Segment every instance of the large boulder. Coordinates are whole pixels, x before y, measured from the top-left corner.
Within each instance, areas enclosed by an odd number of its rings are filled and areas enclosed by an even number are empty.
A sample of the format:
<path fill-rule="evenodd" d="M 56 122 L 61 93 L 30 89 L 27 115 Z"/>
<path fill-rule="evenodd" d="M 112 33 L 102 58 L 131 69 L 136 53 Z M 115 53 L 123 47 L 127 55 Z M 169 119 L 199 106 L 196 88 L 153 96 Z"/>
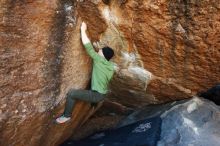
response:
<path fill-rule="evenodd" d="M 195 97 L 190 99 L 172 102 L 166 104 L 158 105 L 153 105 L 144 107 L 138 111 L 133 113 L 126 118 L 121 122 L 118 127 L 112 130 L 101 131 L 91 135 L 84 139 L 78 141 L 68 140 L 60 146 L 95 146 L 99 145 L 120 146 L 135 146 L 139 145 L 148 146 L 188 146 L 186 145 L 205 146 L 209 145 L 216 146 L 220 146 L 220 131 L 219 133 L 220 127 L 219 123 L 220 121 L 220 108 L 212 102 L 198 97 Z"/>
<path fill-rule="evenodd" d="M 83 103 L 79 103 L 76 108 L 75 114 L 77 118 L 73 118 L 75 122 L 71 122 L 65 126 L 60 126 L 53 123 L 54 118 L 61 114 L 65 96 L 69 89 L 73 88 L 77 89 L 86 87 L 90 78 L 89 73 L 91 69 L 91 61 L 84 50 L 81 44 L 79 30 L 80 24 L 80 20 L 76 20 L 74 8 L 76 3 L 68 1 L 59 1 L 55 0 L 49 1 L 17 1 L 8 0 L 0 2 L 0 16 L 1 20 L 0 27 L 1 32 L 0 39 L 1 44 L 0 55 L 0 63 L 1 69 L 0 78 L 0 130 L 0 146 L 25 146 L 29 145 L 34 146 L 46 145 L 48 146 L 57 145 L 72 134 L 71 130 L 82 122 L 84 117 L 90 109 L 90 105 Z"/>
<path fill-rule="evenodd" d="M 122 59 L 118 61 L 121 68 L 118 78 L 116 88 L 113 88 L 120 97 L 124 96 L 129 99 L 135 97 L 143 97 L 152 103 L 164 102 L 172 100 L 180 99 L 189 97 L 209 88 L 216 84 L 220 81 L 220 66 L 218 65 L 220 60 L 220 49 L 219 37 L 220 25 L 219 19 L 220 13 L 220 1 L 200 1 L 188 0 L 184 1 L 174 0 L 147 1 L 143 0 L 115 1 L 112 0 L 108 5 L 100 8 L 101 11 L 108 23 L 110 31 L 107 30 L 100 41 L 109 42 L 112 47 L 119 51 Z M 135 79 L 138 82 L 134 82 L 131 78 Z M 143 89 L 145 94 L 142 94 Z M 132 97 L 129 95 L 135 95 Z"/>
<path fill-rule="evenodd" d="M 54 118 L 62 112 L 65 100 L 65 96 L 69 89 L 85 89 L 90 78 L 91 66 L 91 60 L 86 54 L 80 40 L 80 25 L 83 20 L 88 24 L 88 33 L 92 41 L 97 48 L 107 45 L 115 49 L 116 55 L 114 59 L 117 71 L 111 84 L 111 94 L 109 98 L 114 101 L 132 108 L 154 103 L 160 103 L 189 97 L 214 85 L 220 81 L 220 68 L 219 64 L 220 58 L 220 44 L 219 39 L 220 24 L 219 19 L 220 13 L 220 2 L 216 0 L 211 1 L 177 0 L 168 1 L 164 0 L 158 1 L 130 0 L 86 0 L 57 0 L 43 1 L 25 0 L 21 1 L 9 0 L 1 0 L 0 5 L 0 118 L 0 146 L 18 146 L 25 145 L 38 146 L 42 145 L 49 146 L 58 145 L 72 134 L 77 127 L 88 118 L 88 112 L 92 115 L 93 111 L 89 103 L 79 102 L 75 108 L 73 120 L 65 125 L 57 125 L 53 123 Z"/>

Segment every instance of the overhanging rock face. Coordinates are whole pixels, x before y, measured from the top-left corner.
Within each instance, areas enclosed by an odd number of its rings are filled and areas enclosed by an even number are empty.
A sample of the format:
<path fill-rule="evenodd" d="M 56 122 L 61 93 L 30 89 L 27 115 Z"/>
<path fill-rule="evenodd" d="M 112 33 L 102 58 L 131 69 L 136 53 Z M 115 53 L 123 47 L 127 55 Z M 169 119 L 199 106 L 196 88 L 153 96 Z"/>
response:
<path fill-rule="evenodd" d="M 90 77 L 91 67 L 91 61 L 84 50 L 80 40 L 80 25 L 83 20 L 88 24 L 88 34 L 97 49 L 107 45 L 115 49 L 116 56 L 113 61 L 117 64 L 115 76 L 111 84 L 111 99 L 131 107 L 135 107 L 153 103 L 160 103 L 189 97 L 214 85 L 220 81 L 220 35 L 220 2 L 216 0 L 212 1 L 179 1 L 175 0 L 169 1 L 163 0 L 155 2 L 140 0 L 112 0 L 107 1 L 95 0 L 82 1 L 70 0 L 60 0 L 40 1 L 26 0 L 22 1 L 2 0 L 0 4 L 0 119 L 0 145 L 6 146 L 10 145 L 15 146 L 27 145 L 36 146 L 44 145 L 49 146 L 57 145 L 70 136 L 72 132 L 84 119 L 91 108 L 87 103 L 80 102 L 75 109 L 75 116 L 72 122 L 64 126 L 54 125 L 52 120 L 61 113 L 65 100 L 65 94 L 72 88 L 79 89 L 86 88 Z"/>
<path fill-rule="evenodd" d="M 111 1 L 110 6 L 106 6 L 100 8 L 109 25 L 110 33 L 106 32 L 106 38 L 111 38 L 110 44 L 115 48 L 124 54 L 129 53 L 131 57 L 123 57 L 129 60 L 130 58 L 130 64 L 125 65 L 127 68 L 132 67 L 140 67 L 144 69 L 146 73 L 136 70 L 139 74 L 135 74 L 146 78 L 141 80 L 146 84 L 147 90 L 146 88 L 147 93 L 153 95 L 155 102 L 166 101 L 185 98 L 195 94 L 218 83 L 220 79 L 219 75 L 220 71 L 220 67 L 218 64 L 220 60 L 219 25 L 219 11 L 220 2 L 216 1 L 191 1 L 193 0 L 183 1 L 174 0 L 168 1 L 161 1 L 153 2 L 141 0 L 137 1 L 133 0 L 122 4 L 116 1 Z M 118 61 L 122 67 L 125 63 L 125 61 Z M 116 34 L 112 35 L 112 32 L 117 32 Z M 138 84 L 133 85 L 129 84 L 129 86 L 134 86 Z M 130 73 L 128 70 L 126 73 Z"/>

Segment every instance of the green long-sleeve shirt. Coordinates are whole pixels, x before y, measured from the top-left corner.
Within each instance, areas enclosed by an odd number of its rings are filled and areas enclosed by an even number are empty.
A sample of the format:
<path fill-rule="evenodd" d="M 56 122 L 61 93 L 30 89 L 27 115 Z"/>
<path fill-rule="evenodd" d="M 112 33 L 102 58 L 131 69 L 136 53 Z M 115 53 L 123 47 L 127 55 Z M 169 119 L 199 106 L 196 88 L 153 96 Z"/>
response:
<path fill-rule="evenodd" d="M 114 73 L 114 64 L 98 54 L 99 53 L 96 53 L 91 43 L 88 43 L 83 46 L 85 47 L 87 52 L 89 55 L 93 60 L 92 80 L 91 85 L 92 90 L 98 91 L 99 93 L 106 94 L 108 90 L 108 85 Z"/>

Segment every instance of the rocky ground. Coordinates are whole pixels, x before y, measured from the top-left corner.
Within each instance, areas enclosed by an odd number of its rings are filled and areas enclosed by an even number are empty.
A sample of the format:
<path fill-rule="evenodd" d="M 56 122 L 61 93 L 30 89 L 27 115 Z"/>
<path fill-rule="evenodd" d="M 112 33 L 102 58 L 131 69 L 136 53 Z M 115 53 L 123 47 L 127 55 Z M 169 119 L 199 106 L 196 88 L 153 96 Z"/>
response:
<path fill-rule="evenodd" d="M 145 107 L 140 110 L 133 113 L 124 119 L 114 130 L 102 131 L 89 136 L 88 138 L 77 141 L 67 141 L 61 146 L 135 146 L 139 145 L 156 146 L 205 146 L 209 145 L 216 146 L 220 146 L 220 131 L 219 133 L 220 128 L 219 124 L 220 120 L 220 107 L 212 102 L 198 97 L 194 97 L 193 99 L 180 101 L 171 103 L 154 106 L 149 106 Z"/>

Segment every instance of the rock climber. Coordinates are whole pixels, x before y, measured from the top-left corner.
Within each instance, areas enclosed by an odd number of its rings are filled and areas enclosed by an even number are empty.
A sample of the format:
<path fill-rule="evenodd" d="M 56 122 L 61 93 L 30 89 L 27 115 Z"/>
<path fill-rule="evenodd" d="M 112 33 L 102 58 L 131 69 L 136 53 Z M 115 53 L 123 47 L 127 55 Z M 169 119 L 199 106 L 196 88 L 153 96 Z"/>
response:
<path fill-rule="evenodd" d="M 109 47 L 105 47 L 99 50 L 98 53 L 95 51 L 86 33 L 87 27 L 86 23 L 82 22 L 81 27 L 81 36 L 82 42 L 89 56 L 92 58 L 93 62 L 93 66 L 91 84 L 91 90 L 85 90 L 79 89 L 81 90 L 75 90 L 73 89 L 68 92 L 66 98 L 66 102 L 64 112 L 61 116 L 56 119 L 56 123 L 64 123 L 70 120 L 72 115 L 72 113 L 75 103 L 76 100 L 81 100 L 86 101 L 92 103 L 97 103 L 101 101 L 105 98 L 106 94 L 108 91 L 108 85 L 114 73 L 114 64 L 109 60 L 114 56 L 114 52 L 113 49 Z"/>

